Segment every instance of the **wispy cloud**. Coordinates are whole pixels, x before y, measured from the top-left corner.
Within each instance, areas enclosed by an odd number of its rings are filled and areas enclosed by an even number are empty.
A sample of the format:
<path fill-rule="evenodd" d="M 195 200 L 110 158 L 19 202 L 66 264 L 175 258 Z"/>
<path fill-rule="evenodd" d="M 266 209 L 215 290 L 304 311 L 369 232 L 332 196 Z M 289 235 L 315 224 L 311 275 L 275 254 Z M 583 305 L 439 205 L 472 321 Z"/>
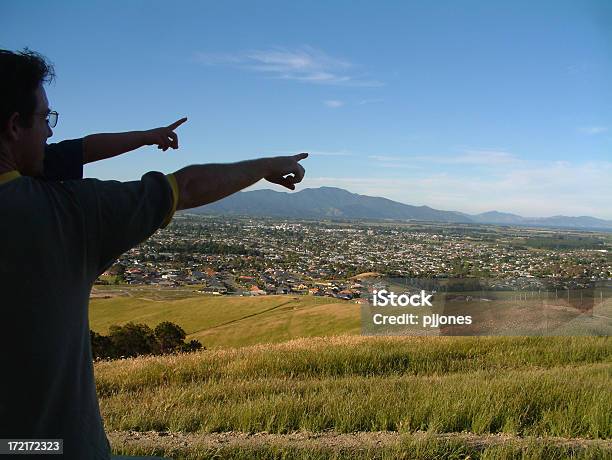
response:
<path fill-rule="evenodd" d="M 357 105 L 362 105 L 375 103 L 379 103 L 385 101 L 381 98 L 377 98 L 375 99 L 364 99 L 357 102 Z"/>
<path fill-rule="evenodd" d="M 386 161 L 388 162 L 381 162 L 376 165 L 379 167 L 393 169 L 403 169 L 407 168 L 414 169 L 422 169 L 422 166 L 418 166 L 407 162 L 392 162 Z"/>
<path fill-rule="evenodd" d="M 343 106 L 344 104 L 344 102 L 339 100 L 326 100 L 324 101 L 323 101 L 326 106 L 332 108 L 338 108 Z"/>
<path fill-rule="evenodd" d="M 221 54 L 195 53 L 195 61 L 207 65 L 225 65 L 234 66 L 244 70 L 266 74 L 273 78 L 294 80 L 308 83 L 347 86 L 383 86 L 384 83 L 355 74 L 355 65 L 346 60 L 330 56 L 323 52 L 308 46 L 304 46 L 297 49 L 275 48 L 264 50 L 256 50 L 235 54 Z"/>
<path fill-rule="evenodd" d="M 453 163 L 480 165 L 496 165 L 513 163 L 518 161 L 518 157 L 510 153 L 504 151 L 490 150 L 469 150 L 462 154 L 453 159 L 453 158 L 448 159 L 448 162 Z"/>
<path fill-rule="evenodd" d="M 587 127 L 583 127 L 579 128 L 579 131 L 585 134 L 592 135 L 600 134 L 608 131 L 609 129 L 608 127 L 600 126 L 589 126 Z"/>
<path fill-rule="evenodd" d="M 399 156 L 379 155 L 369 155 L 368 158 L 371 159 L 378 161 L 404 161 L 407 159 L 404 157 Z"/>
<path fill-rule="evenodd" d="M 413 164 L 416 163 L 427 163 L 441 165 L 460 165 L 485 166 L 490 167 L 503 166 L 521 162 L 520 158 L 513 154 L 501 150 L 483 149 L 478 150 L 465 150 L 459 154 L 453 155 L 368 155 L 368 159 L 382 162 L 407 163 Z"/>

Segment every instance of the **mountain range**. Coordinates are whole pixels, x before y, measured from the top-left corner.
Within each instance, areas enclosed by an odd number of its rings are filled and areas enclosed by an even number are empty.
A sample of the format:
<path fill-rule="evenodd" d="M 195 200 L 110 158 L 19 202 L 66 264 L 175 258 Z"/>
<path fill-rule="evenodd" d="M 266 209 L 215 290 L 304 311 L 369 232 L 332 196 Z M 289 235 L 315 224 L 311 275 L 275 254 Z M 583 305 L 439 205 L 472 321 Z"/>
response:
<path fill-rule="evenodd" d="M 514 214 L 492 211 L 474 215 L 453 211 L 446 211 L 434 209 L 427 206 L 414 206 L 393 201 L 385 198 L 360 195 L 336 187 L 321 187 L 319 188 L 308 188 L 295 193 L 279 192 L 271 190 L 259 190 L 237 193 L 222 200 L 188 211 L 194 213 L 250 216 L 257 217 L 279 217 L 313 219 L 321 219 L 410 220 L 440 222 L 528 226 L 602 230 L 612 231 L 612 221 L 586 216 L 573 217 L 560 216 L 528 218 Z"/>

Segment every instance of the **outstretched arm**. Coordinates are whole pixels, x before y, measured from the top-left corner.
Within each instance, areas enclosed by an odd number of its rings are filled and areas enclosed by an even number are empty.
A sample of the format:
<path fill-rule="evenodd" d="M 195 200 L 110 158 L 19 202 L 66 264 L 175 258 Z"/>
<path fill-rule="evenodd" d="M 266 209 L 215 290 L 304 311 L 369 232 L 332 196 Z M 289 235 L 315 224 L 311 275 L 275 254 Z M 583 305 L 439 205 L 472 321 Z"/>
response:
<path fill-rule="evenodd" d="M 306 172 L 299 162 L 307 157 L 308 153 L 301 153 L 296 155 L 264 158 L 251 160 L 228 164 L 218 164 L 196 165 L 189 166 L 174 173 L 179 191 L 179 199 L 176 210 L 193 208 L 216 201 L 243 189 L 263 179 L 283 186 L 294 191 L 295 185 L 301 181 Z"/>
<path fill-rule="evenodd" d="M 158 148 L 164 151 L 171 147 L 174 149 L 178 149 L 178 136 L 174 131 L 188 119 L 183 118 L 167 126 L 144 131 L 136 131 L 120 133 L 105 133 L 89 135 L 83 139 L 83 164 L 89 163 L 113 157 L 136 149 L 146 145 L 152 145 L 156 144 Z"/>

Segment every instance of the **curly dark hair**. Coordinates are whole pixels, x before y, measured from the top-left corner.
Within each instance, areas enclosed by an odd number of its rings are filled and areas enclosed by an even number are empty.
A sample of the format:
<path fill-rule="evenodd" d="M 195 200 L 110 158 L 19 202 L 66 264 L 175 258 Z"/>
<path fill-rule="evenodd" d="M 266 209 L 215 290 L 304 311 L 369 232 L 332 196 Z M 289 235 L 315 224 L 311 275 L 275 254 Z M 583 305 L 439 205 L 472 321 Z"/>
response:
<path fill-rule="evenodd" d="M 55 76 L 53 65 L 47 61 L 45 57 L 38 53 L 26 48 L 22 51 L 16 52 L 0 49 L 0 133 L 4 130 L 8 120 L 13 113 L 18 112 L 26 127 L 31 126 L 33 114 L 36 108 L 36 91 L 40 84 L 51 82 Z"/>

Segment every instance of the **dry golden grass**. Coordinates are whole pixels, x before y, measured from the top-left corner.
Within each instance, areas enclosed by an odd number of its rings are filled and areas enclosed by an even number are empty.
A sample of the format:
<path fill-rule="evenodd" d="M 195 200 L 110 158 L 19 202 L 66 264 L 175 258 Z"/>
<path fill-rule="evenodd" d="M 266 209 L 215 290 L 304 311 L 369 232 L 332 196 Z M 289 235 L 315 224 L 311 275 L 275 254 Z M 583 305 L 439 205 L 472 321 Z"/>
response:
<path fill-rule="evenodd" d="M 283 432 L 300 429 L 349 431 L 356 430 L 415 430 L 499 432 L 540 435 L 575 436 L 607 438 L 611 432 L 612 396 L 609 391 L 612 352 L 608 338 L 503 338 L 399 337 L 383 338 L 342 336 L 295 340 L 279 344 L 261 344 L 250 347 L 96 363 L 97 384 L 105 419 L 112 429 L 168 429 L 184 431 L 262 431 Z"/>

